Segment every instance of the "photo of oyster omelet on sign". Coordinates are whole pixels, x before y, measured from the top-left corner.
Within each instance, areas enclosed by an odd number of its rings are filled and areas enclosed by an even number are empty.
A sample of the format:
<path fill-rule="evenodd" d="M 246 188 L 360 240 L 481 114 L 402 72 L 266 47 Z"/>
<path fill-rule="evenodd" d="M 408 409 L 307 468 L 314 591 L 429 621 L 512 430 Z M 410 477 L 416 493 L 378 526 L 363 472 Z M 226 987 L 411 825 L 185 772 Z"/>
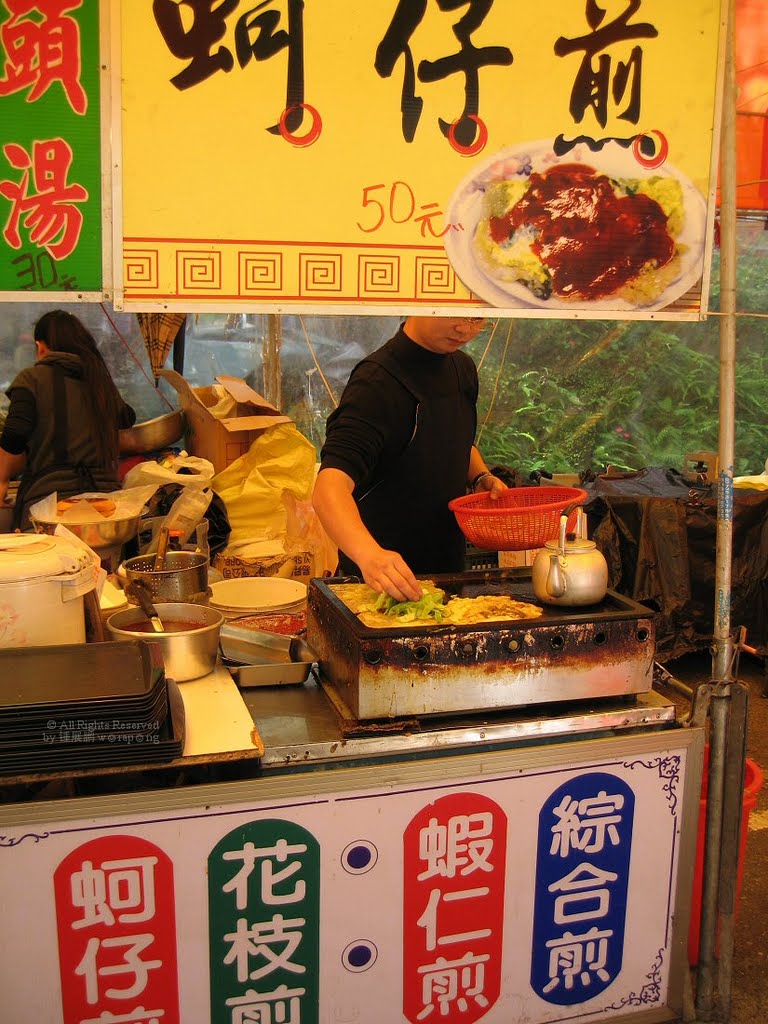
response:
<path fill-rule="evenodd" d="M 501 152 L 471 173 L 456 191 L 447 214 L 448 222 L 462 227 L 445 235 L 446 252 L 463 283 L 488 303 L 498 306 L 568 309 L 659 309 L 680 297 L 693 286 L 702 274 L 706 215 L 704 199 L 689 181 L 666 164 L 652 172 L 638 163 L 632 153 L 612 143 L 596 154 L 581 144 L 564 157 L 556 157 L 550 146 L 542 144 Z"/>

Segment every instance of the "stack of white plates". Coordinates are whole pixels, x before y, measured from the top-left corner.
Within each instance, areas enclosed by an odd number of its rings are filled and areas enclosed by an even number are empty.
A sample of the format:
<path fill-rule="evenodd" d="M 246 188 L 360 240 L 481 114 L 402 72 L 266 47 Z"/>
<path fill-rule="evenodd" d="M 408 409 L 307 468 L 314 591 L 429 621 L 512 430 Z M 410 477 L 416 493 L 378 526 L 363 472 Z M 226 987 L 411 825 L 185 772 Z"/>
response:
<path fill-rule="evenodd" d="M 266 613 L 284 613 L 302 611 L 306 608 L 307 592 L 307 585 L 299 581 L 274 577 L 242 577 L 244 578 L 226 579 L 211 584 L 211 592 L 210 605 L 223 613 L 227 618 Z"/>

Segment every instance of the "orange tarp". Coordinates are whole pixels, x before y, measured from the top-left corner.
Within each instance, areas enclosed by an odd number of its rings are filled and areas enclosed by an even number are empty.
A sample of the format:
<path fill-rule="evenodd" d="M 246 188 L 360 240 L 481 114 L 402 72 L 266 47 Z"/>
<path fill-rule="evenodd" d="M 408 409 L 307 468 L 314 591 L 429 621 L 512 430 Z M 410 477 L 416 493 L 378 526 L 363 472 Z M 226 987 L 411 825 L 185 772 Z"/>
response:
<path fill-rule="evenodd" d="M 737 94 L 737 205 L 739 209 L 768 209 L 768 9 L 765 0 L 736 0 L 735 58 Z"/>

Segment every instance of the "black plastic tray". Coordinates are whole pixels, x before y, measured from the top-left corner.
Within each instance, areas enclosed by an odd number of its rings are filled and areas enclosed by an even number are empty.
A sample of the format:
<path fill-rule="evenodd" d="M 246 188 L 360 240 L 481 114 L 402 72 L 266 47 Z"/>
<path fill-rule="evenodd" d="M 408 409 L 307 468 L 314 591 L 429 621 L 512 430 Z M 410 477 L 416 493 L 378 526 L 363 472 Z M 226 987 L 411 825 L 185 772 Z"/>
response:
<path fill-rule="evenodd" d="M 161 763 L 182 757 L 185 733 L 185 717 L 183 700 L 178 685 L 170 678 L 167 682 L 168 698 L 168 715 L 158 730 L 141 731 L 137 729 L 125 734 L 113 733 L 114 739 L 110 740 L 107 733 L 105 739 L 84 743 L 59 743 L 16 751 L 6 750 L 0 751 L 0 775 L 12 775 L 63 770 L 78 770 Z"/>
<path fill-rule="evenodd" d="M 25 711 L 40 711 L 41 704 L 52 711 L 76 707 L 83 701 L 96 714 L 100 703 L 135 701 L 148 696 L 164 673 L 164 665 L 160 648 L 144 640 L 136 640 L 6 649 L 0 650 L 0 717 Z"/>

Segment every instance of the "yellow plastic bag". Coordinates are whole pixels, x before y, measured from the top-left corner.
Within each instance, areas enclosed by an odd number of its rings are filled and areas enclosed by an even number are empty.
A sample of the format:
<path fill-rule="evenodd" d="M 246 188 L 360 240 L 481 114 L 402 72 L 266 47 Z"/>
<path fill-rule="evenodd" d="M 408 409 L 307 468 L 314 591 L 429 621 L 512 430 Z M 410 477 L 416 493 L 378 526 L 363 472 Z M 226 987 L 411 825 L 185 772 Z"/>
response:
<path fill-rule="evenodd" d="M 282 493 L 286 492 L 299 501 L 307 501 L 311 496 L 314 480 L 316 457 L 315 447 L 292 422 L 271 427 L 256 439 L 247 453 L 242 456 L 213 478 L 212 487 L 224 503 L 231 528 L 229 545 L 266 538 L 285 539 L 287 526 L 287 512 Z"/>

